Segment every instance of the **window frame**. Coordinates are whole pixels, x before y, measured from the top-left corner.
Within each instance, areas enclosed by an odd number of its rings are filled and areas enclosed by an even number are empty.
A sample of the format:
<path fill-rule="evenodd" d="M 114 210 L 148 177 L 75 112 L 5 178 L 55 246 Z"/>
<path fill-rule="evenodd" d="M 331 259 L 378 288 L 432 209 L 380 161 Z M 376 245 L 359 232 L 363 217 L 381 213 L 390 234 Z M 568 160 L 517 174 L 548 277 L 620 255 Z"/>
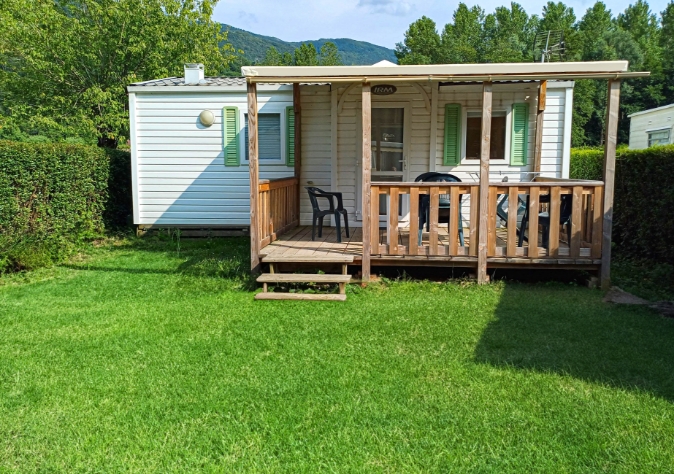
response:
<path fill-rule="evenodd" d="M 492 110 L 492 116 L 505 116 L 505 129 L 504 158 L 489 159 L 489 163 L 500 164 L 506 164 L 510 167 L 512 125 L 512 114 L 513 108 L 511 103 L 509 106 L 494 108 Z M 482 108 L 472 108 L 462 107 L 461 128 L 462 126 L 461 141 L 460 164 L 474 164 L 479 163 L 479 159 L 467 158 L 467 135 L 468 129 L 467 124 L 468 116 L 472 114 L 478 114 L 481 119 L 482 115 Z"/>
<path fill-rule="evenodd" d="M 646 130 L 647 147 L 649 148 L 653 146 L 660 145 L 665 145 L 672 144 L 672 131 L 671 127 L 664 127 L 662 128 L 652 129 Z M 668 132 L 668 136 L 667 138 L 668 142 L 666 143 L 651 144 L 651 140 L 650 135 L 654 133 L 658 133 L 659 132 Z"/>
<path fill-rule="evenodd" d="M 287 122 L 286 109 L 289 105 L 292 106 L 292 103 L 283 102 L 273 103 L 260 104 L 258 107 L 258 114 L 280 114 L 280 135 L 281 157 L 278 159 L 258 159 L 258 164 L 268 166 L 282 166 L 286 167 L 287 159 Z M 247 157 L 248 144 L 246 140 L 246 115 L 249 113 L 247 107 L 240 107 L 239 112 L 240 134 L 241 164 L 249 164 Z"/>

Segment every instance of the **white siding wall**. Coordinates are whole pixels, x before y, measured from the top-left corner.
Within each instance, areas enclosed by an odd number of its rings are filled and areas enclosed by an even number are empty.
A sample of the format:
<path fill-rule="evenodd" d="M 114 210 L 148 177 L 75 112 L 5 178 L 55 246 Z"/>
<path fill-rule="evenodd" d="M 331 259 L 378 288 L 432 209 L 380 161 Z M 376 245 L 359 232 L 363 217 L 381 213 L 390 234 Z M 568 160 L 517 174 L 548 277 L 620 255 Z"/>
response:
<path fill-rule="evenodd" d="M 331 97 L 330 86 L 301 86 L 301 108 L 302 144 L 300 186 L 300 220 L 303 225 L 311 224 L 312 210 L 308 195 L 304 187 L 309 186 L 315 186 L 327 191 L 331 189 Z"/>
<path fill-rule="evenodd" d="M 337 97 L 342 104 L 336 122 L 336 175 L 332 180 L 343 194 L 345 207 L 354 226 L 360 225 L 356 218 L 360 209 L 361 105 L 361 88 L 336 85 Z M 302 186 L 307 186 L 309 181 L 327 190 L 331 183 L 331 97 L 328 86 L 302 86 Z M 549 83 L 544 123 L 541 175 L 562 178 L 568 171 L 568 161 L 571 119 L 569 115 L 572 97 L 572 84 L 561 87 Z M 406 180 L 413 181 L 416 176 L 431 169 L 431 116 L 426 107 L 425 97 L 413 86 L 400 84 L 394 96 L 373 96 L 373 107 L 382 102 L 399 104 L 409 110 L 407 137 L 408 138 Z M 489 163 L 492 179 L 498 180 L 507 175 L 510 180 L 530 180 L 533 161 L 535 129 L 537 85 L 510 84 L 494 86 L 493 109 L 509 112 L 513 103 L 530 103 L 528 162 L 527 166 L 513 167 L 509 164 L 509 140 L 506 144 L 506 159 Z M 442 87 L 438 94 L 435 166 L 437 171 L 453 173 L 465 182 L 475 182 L 479 166 L 478 160 L 463 160 L 459 166 L 447 167 L 443 165 L 444 125 L 444 106 L 448 103 L 461 103 L 464 114 L 467 109 L 481 110 L 482 93 L 480 85 L 468 86 Z M 303 189 L 301 224 L 311 224 L 311 210 Z M 423 85 L 428 99 L 432 96 L 431 86 Z"/>
<path fill-rule="evenodd" d="M 674 135 L 674 107 L 670 107 L 641 114 L 631 117 L 630 122 L 629 148 L 634 149 L 643 149 L 648 147 L 648 131 L 652 131 L 660 129 L 670 129 L 670 142 L 674 143 L 673 139 Z"/>
<path fill-rule="evenodd" d="M 249 172 L 243 148 L 246 144 L 241 133 L 241 165 L 237 167 L 224 167 L 222 108 L 226 106 L 237 106 L 241 109 L 240 126 L 243 127 L 243 114 L 247 109 L 246 89 L 229 92 L 180 92 L 179 88 L 170 92 L 135 92 L 135 99 L 135 139 L 132 134 L 132 147 L 135 153 L 134 179 L 136 183 L 134 198 L 134 223 L 139 224 L 249 226 Z M 259 110 L 277 112 L 292 104 L 292 91 L 259 92 Z M 294 171 L 282 162 L 274 165 L 262 164 L 260 178 L 267 179 L 291 176 Z M 211 127 L 205 128 L 198 121 L 199 113 L 209 108 L 217 119 Z"/>

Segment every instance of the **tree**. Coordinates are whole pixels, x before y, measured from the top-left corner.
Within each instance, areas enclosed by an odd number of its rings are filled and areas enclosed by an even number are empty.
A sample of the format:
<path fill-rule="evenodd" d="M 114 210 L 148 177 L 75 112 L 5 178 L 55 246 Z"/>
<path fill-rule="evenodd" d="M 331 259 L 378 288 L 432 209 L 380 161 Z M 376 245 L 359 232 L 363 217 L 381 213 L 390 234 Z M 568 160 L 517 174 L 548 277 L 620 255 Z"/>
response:
<path fill-rule="evenodd" d="M 460 3 L 453 15 L 453 23 L 448 23 L 444 28 L 441 36 L 442 52 L 442 62 L 451 64 L 470 63 L 474 63 L 481 62 L 484 55 L 485 43 L 483 24 L 485 17 L 484 10 L 477 5 L 469 9 L 465 3 Z"/>
<path fill-rule="evenodd" d="M 335 66 L 342 65 L 343 63 L 341 56 L 337 47 L 333 42 L 326 42 L 321 46 L 320 51 L 320 56 L 319 61 L 320 65 L 325 66 Z"/>
<path fill-rule="evenodd" d="M 289 66 L 294 64 L 294 61 L 291 55 L 287 52 L 282 54 L 273 46 L 270 46 L 266 52 L 265 59 L 259 65 L 272 66 Z"/>
<path fill-rule="evenodd" d="M 320 49 L 320 53 L 316 51 L 315 46 L 310 43 L 300 45 L 300 47 L 295 49 L 294 54 L 286 52 L 282 54 L 272 45 L 266 52 L 265 58 L 259 65 L 272 66 L 310 66 L 321 65 L 326 66 L 343 64 L 340 53 L 336 45 L 331 42 L 325 42 Z"/>
<path fill-rule="evenodd" d="M 531 60 L 531 48 L 539 20 L 535 15 L 530 17 L 520 4 L 512 2 L 510 8 L 502 7 L 497 7 L 494 13 L 486 16 L 484 25 L 487 47 L 484 60 L 491 63 L 508 62 L 523 62 Z"/>
<path fill-rule="evenodd" d="M 441 54 L 440 48 L 441 40 L 434 21 L 424 15 L 422 18 L 411 24 L 405 35 L 404 41 L 396 45 L 395 54 L 398 60 L 399 64 L 431 64 L 440 62 Z"/>
<path fill-rule="evenodd" d="M 578 53 L 580 61 L 594 61 L 602 59 L 603 50 L 606 46 L 605 33 L 616 27 L 615 26 L 612 17 L 611 11 L 607 9 L 605 4 L 598 0 L 592 7 L 588 9 L 583 17 L 577 25 L 577 29 L 576 40 L 577 44 L 574 48 Z"/>
<path fill-rule="evenodd" d="M 304 43 L 300 45 L 300 47 L 295 49 L 294 56 L 294 64 L 297 66 L 315 66 L 319 64 L 318 54 L 315 47 L 312 43 Z"/>
<path fill-rule="evenodd" d="M 661 14 L 661 25 L 660 44 L 661 50 L 668 54 L 663 54 L 663 62 L 662 64 L 663 76 L 670 79 L 666 80 L 663 89 L 663 93 L 665 97 L 664 103 L 674 103 L 674 81 L 670 78 L 674 78 L 674 54 L 671 53 L 674 51 L 674 1 L 671 1 Z"/>
<path fill-rule="evenodd" d="M 0 0 L 0 53 L 4 67 L 0 68 L 1 112 L 28 133 L 43 133 L 55 138 L 75 135 L 97 140 L 100 145 L 115 146 L 118 140 L 128 135 L 128 119 L 126 87 L 129 83 L 161 77 L 181 76 L 185 62 L 202 62 L 210 74 L 224 73 L 234 56 L 233 48 L 228 44 L 219 24 L 210 19 L 215 0 Z"/>

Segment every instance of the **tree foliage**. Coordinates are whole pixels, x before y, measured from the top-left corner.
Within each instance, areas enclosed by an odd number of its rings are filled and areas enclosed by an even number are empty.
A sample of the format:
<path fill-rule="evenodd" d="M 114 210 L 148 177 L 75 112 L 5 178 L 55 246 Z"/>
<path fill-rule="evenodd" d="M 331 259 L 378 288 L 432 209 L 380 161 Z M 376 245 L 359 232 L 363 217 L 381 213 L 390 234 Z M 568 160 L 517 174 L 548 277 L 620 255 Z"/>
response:
<path fill-rule="evenodd" d="M 579 20 L 573 9 L 561 2 L 548 2 L 543 8 L 540 16 L 528 14 L 521 5 L 513 2 L 509 6 L 497 7 L 493 13 L 486 14 L 480 7 L 469 7 L 463 3 L 459 4 L 450 23 L 446 24 L 440 34 L 434 21 L 425 16 L 410 25 L 401 43 L 396 45 L 396 55 L 400 64 L 529 62 L 533 60 L 533 39 L 537 31 L 564 30 L 567 61 L 629 60 L 631 70 L 648 70 L 652 77 L 624 82 L 622 87 L 620 141 L 627 142 L 629 122 L 625 117 L 630 113 L 674 102 L 674 28 L 674 2 L 670 2 L 659 16 L 651 11 L 645 0 L 638 0 L 615 17 L 601 0 L 590 6 Z M 574 115 L 572 141 L 574 145 L 596 145 L 602 142 L 607 87 L 603 81 L 577 81 L 574 96 Z"/>
<path fill-rule="evenodd" d="M 287 52 L 281 53 L 273 46 L 269 47 L 265 55 L 264 60 L 259 64 L 269 66 L 331 66 L 343 64 L 340 53 L 336 45 L 331 42 L 326 42 L 321 47 L 319 52 L 312 43 L 304 43 L 294 50 L 293 55 Z"/>
<path fill-rule="evenodd" d="M 185 62 L 203 62 L 208 73 L 217 74 L 224 70 L 233 56 L 233 49 L 229 47 L 219 25 L 210 19 L 216 0 L 0 0 L 0 55 L 3 66 L 0 70 L 0 136 L 19 139 L 23 135 L 39 134 L 54 139 L 73 137 L 90 141 L 98 138 L 99 144 L 114 145 L 122 138 L 128 136 L 128 119 L 126 87 L 129 83 L 168 76 L 181 76 Z"/>

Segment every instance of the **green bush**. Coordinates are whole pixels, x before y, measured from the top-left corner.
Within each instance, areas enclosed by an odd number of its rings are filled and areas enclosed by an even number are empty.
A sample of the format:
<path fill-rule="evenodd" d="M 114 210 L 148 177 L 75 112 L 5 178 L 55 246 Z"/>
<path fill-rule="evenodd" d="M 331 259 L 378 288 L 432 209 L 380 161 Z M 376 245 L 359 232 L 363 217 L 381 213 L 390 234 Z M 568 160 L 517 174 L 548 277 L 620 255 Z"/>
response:
<path fill-rule="evenodd" d="M 646 258 L 660 262 L 674 264 L 674 246 L 670 240 L 674 234 L 674 145 L 659 146 L 641 150 L 631 150 L 624 148 L 617 151 L 614 203 L 614 214 L 613 241 L 616 247 L 616 254 L 623 257 L 641 259 Z M 578 149 L 571 152 L 570 177 L 577 179 L 602 179 L 603 153 L 602 149 Z"/>
<path fill-rule="evenodd" d="M 587 148 L 573 148 L 571 152 L 570 171 L 570 177 L 574 179 L 601 180 L 603 172 L 603 148 Z"/>
<path fill-rule="evenodd" d="M 82 241 L 101 236 L 106 228 L 119 226 L 130 212 L 129 182 L 130 178 L 128 153 L 81 145 L 61 144 L 23 143 L 0 141 L 0 272 L 36 268 L 64 259 Z"/>
<path fill-rule="evenodd" d="M 108 175 L 107 186 L 107 197 L 104 208 L 103 215 L 103 220 L 107 231 L 117 231 L 128 228 L 132 223 L 132 198 L 131 167 L 130 152 L 113 149 L 104 149 L 107 154 Z"/>

